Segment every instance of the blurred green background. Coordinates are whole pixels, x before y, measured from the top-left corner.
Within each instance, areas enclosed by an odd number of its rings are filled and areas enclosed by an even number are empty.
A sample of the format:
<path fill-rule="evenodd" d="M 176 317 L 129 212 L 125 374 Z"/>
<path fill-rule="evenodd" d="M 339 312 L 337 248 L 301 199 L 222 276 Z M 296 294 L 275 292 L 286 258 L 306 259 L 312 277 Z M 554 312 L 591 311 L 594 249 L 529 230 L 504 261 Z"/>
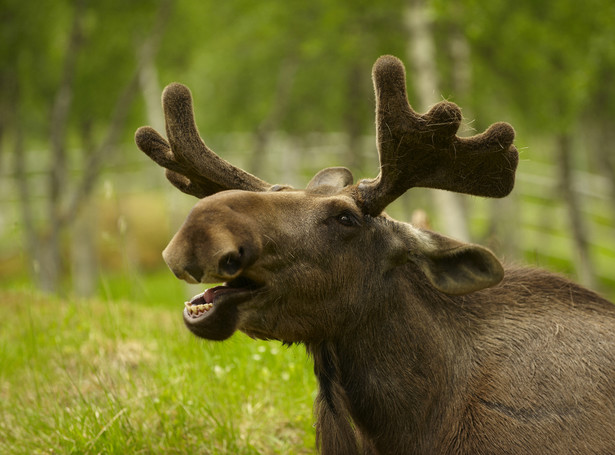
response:
<path fill-rule="evenodd" d="M 500 120 L 515 126 L 520 160 L 515 191 L 503 200 L 488 200 L 414 188 L 387 209 L 398 220 L 416 220 L 448 235 L 489 246 L 507 263 L 536 265 L 563 273 L 614 300 L 615 280 L 615 4 L 612 0 L 493 0 L 287 1 L 131 0 L 0 0 L 0 453 L 312 453 L 314 439 L 310 409 L 316 387 L 309 362 L 300 348 L 255 342 L 239 334 L 222 344 L 201 341 L 183 328 L 180 314 L 184 298 L 203 289 L 185 286 L 166 269 L 160 253 L 196 200 L 175 190 L 165 179 L 162 171 L 137 149 L 132 138 L 137 127 L 148 124 L 165 131 L 159 97 L 165 85 L 176 80 L 191 87 L 199 129 L 206 143 L 222 157 L 268 181 L 304 187 L 314 173 L 325 166 L 348 166 L 357 178 L 373 177 L 379 172 L 374 133 L 374 95 L 370 76 L 372 63 L 382 54 L 395 54 L 406 63 L 410 103 L 420 113 L 443 98 L 461 105 L 465 119 L 459 135 L 473 134 Z"/>
<path fill-rule="evenodd" d="M 461 105 L 466 120 L 460 134 L 479 132 L 495 120 L 514 124 L 521 158 L 516 189 L 506 200 L 490 201 L 412 190 L 388 211 L 406 221 L 417 208 L 425 211 L 434 230 L 490 246 L 508 262 L 538 264 L 566 274 L 612 297 L 615 293 L 615 160 L 613 156 L 615 105 L 615 4 L 610 0 L 491 1 L 397 0 L 384 2 L 315 0 L 310 2 L 149 0 L 92 2 L 85 0 L 32 2 L 1 0 L 0 188 L 0 282 L 2 286 L 33 286 L 47 291 L 85 295 L 117 291 L 147 299 L 149 291 L 138 285 L 147 274 L 164 273 L 160 252 L 195 200 L 176 191 L 165 180 L 162 172 L 135 147 L 132 137 L 136 128 L 147 123 L 164 131 L 159 95 L 166 84 L 177 80 L 192 88 L 200 134 L 218 154 L 271 182 L 289 183 L 302 187 L 314 172 L 328 165 L 350 166 L 357 178 L 377 175 L 373 120 L 374 99 L 370 76 L 371 66 L 379 54 L 397 54 L 407 65 L 410 103 L 420 112 L 443 98 Z"/>

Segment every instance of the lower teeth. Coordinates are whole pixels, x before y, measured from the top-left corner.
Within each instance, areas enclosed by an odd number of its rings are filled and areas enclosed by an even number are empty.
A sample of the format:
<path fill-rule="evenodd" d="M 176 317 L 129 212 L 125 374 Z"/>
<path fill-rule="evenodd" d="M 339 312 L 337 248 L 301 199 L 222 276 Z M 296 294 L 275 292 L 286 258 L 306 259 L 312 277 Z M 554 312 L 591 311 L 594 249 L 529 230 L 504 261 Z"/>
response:
<path fill-rule="evenodd" d="M 197 316 L 204 313 L 208 311 L 213 307 L 213 303 L 209 303 L 196 305 L 192 305 L 188 302 L 184 302 L 188 312 L 192 315 Z"/>

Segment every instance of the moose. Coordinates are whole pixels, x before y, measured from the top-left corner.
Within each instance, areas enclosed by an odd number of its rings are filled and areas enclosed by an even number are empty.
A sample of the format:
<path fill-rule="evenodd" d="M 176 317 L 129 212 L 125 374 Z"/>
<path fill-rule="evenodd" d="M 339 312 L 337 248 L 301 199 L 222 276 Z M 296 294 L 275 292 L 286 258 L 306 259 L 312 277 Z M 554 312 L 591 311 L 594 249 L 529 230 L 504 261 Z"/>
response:
<path fill-rule="evenodd" d="M 405 66 L 394 56 L 379 57 L 372 71 L 376 102 L 376 139 L 380 162 L 379 176 L 355 182 L 350 170 L 340 166 L 318 171 L 304 190 L 266 182 L 234 166 L 213 153 L 201 139 L 195 123 L 190 90 L 175 82 L 162 93 L 168 141 L 148 126 L 136 132 L 136 145 L 165 170 L 167 179 L 182 191 L 200 198 L 162 254 L 175 276 L 191 283 L 222 283 L 194 297 L 183 309 L 184 324 L 196 335 L 209 340 L 227 340 L 237 329 L 254 338 L 303 344 L 313 361 L 319 388 L 315 403 L 317 448 L 324 454 L 615 454 L 615 306 L 599 295 L 553 273 L 534 268 L 504 267 L 490 250 L 392 219 L 382 210 L 411 187 L 426 187 L 486 197 L 502 198 L 512 191 L 518 159 L 512 126 L 497 122 L 482 133 L 466 138 L 456 136 L 462 117 L 456 104 L 443 100 L 424 114 L 415 113 L 407 99 Z"/>

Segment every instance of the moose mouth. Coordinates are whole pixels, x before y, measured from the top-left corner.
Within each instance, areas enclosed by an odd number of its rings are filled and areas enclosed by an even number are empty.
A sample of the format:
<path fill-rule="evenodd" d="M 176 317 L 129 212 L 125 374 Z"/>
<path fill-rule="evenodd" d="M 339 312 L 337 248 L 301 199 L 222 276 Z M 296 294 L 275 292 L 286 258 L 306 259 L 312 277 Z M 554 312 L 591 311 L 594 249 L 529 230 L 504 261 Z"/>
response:
<path fill-rule="evenodd" d="M 229 338 L 236 330 L 238 319 L 238 305 L 251 298 L 255 292 L 263 286 L 245 277 L 240 277 L 222 285 L 210 288 L 192 298 L 189 302 L 185 302 L 183 317 L 185 325 L 196 335 L 203 338 L 214 340 L 223 340 Z"/>

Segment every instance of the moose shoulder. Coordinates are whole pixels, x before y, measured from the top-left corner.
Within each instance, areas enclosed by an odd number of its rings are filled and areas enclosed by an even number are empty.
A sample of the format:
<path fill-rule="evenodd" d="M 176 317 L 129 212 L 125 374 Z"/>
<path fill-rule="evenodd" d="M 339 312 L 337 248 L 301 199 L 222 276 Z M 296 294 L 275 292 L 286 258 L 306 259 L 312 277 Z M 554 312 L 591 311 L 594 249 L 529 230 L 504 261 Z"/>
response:
<path fill-rule="evenodd" d="M 252 337 L 304 344 L 314 360 L 319 389 L 315 407 L 318 446 L 323 454 L 498 453 L 615 453 L 615 307 L 596 294 L 558 276 L 541 270 L 504 268 L 490 251 L 391 219 L 381 211 L 408 188 L 421 186 L 499 198 L 511 192 L 518 158 L 511 126 L 497 122 L 482 134 L 462 139 L 455 135 L 461 119 L 459 107 L 444 101 L 422 116 L 413 111 L 406 98 L 404 65 L 394 57 L 384 56 L 374 64 L 377 136 L 381 167 L 378 178 L 356 182 L 347 168 L 329 168 L 318 173 L 304 190 L 269 184 L 219 159 L 201 140 L 194 122 L 190 92 L 183 85 L 171 84 L 162 95 L 169 143 L 148 126 L 137 131 L 137 146 L 166 169 L 169 180 L 182 191 L 201 198 L 162 255 L 177 277 L 195 283 L 223 282 L 188 301 L 183 315 L 187 327 L 198 336 L 222 341 L 239 329 Z"/>

